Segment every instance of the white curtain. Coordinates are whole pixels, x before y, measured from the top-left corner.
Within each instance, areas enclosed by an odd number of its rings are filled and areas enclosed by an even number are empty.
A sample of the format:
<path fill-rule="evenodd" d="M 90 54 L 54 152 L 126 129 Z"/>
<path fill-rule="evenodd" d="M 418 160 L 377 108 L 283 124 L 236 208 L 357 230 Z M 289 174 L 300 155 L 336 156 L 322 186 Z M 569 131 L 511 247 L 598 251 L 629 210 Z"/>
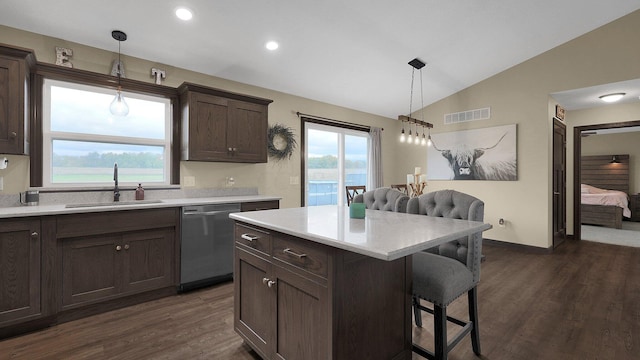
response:
<path fill-rule="evenodd" d="M 381 142 L 382 142 L 382 128 L 371 127 L 369 133 L 370 140 L 368 170 L 368 180 L 367 189 L 372 190 L 383 186 L 383 175 Z"/>

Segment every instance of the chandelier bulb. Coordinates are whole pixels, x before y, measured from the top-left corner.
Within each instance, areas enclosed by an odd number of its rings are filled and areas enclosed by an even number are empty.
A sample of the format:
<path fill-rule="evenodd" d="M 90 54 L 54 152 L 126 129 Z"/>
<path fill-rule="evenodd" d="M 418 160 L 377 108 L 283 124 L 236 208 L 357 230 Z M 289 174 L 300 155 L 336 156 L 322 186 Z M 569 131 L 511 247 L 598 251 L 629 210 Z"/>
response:
<path fill-rule="evenodd" d="M 124 98 L 121 93 L 121 89 L 122 88 L 118 87 L 117 93 L 113 101 L 111 102 L 110 107 L 110 111 L 113 115 L 118 116 L 127 116 L 129 112 L 129 108 Z"/>
<path fill-rule="evenodd" d="M 404 127 L 401 132 L 400 138 L 400 142 L 404 142 L 406 141 L 406 137 L 404 129 Z"/>
<path fill-rule="evenodd" d="M 431 137 L 429 134 L 427 142 L 427 146 L 431 147 L 432 146 L 432 142 Z"/>

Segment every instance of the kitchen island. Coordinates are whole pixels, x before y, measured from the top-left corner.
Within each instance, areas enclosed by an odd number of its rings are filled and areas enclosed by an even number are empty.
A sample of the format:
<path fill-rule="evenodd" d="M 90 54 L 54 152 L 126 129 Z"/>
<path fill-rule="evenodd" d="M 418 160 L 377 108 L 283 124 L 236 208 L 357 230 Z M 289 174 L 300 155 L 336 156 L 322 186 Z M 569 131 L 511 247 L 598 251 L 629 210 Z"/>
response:
<path fill-rule="evenodd" d="M 372 210 L 366 210 L 365 219 L 351 219 L 346 206 L 320 206 L 261 211 L 250 213 L 234 213 L 229 216 L 236 220 L 234 325 L 235 329 L 251 347 L 265 359 L 411 359 L 411 326 L 412 254 L 470 234 L 490 229 L 491 225 L 485 223 Z"/>

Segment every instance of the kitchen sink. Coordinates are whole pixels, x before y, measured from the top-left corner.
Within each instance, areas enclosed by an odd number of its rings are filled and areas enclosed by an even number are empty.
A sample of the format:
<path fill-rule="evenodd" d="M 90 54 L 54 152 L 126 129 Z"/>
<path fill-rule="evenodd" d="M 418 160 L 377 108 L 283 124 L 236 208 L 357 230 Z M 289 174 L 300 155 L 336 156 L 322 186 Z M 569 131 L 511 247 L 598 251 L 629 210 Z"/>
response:
<path fill-rule="evenodd" d="M 120 206 L 148 204 L 162 203 L 162 200 L 137 200 L 135 201 L 131 201 L 109 202 L 83 203 L 75 204 L 66 204 L 65 207 L 68 208 L 76 208 L 93 207 L 116 206 Z"/>

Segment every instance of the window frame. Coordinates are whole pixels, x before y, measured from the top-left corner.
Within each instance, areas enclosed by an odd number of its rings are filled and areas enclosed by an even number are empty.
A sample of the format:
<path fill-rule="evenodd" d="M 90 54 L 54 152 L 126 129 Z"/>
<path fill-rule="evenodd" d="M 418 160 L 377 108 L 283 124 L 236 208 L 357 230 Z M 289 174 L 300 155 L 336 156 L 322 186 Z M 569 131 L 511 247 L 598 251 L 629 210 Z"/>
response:
<path fill-rule="evenodd" d="M 141 145 L 163 147 L 165 152 L 163 168 L 163 175 L 164 181 L 160 183 L 150 183 L 146 185 L 166 186 L 170 183 L 171 145 L 171 104 L 167 99 L 153 95 L 131 93 L 122 91 L 125 98 L 130 99 L 138 99 L 154 101 L 163 100 L 165 105 L 164 126 L 165 137 L 161 139 L 143 138 L 111 135 L 79 133 L 56 131 L 51 131 L 51 102 L 51 88 L 55 86 L 108 95 L 112 95 L 113 91 L 95 86 L 45 78 L 43 85 L 43 145 L 43 188 L 68 188 L 92 186 L 98 187 L 108 185 L 104 183 L 52 183 L 53 140 L 75 141 L 129 145 Z M 121 182 L 122 186 L 135 185 L 134 183 Z"/>
<path fill-rule="evenodd" d="M 98 87 L 115 91 L 118 85 L 117 78 L 113 76 L 89 71 L 64 67 L 46 63 L 37 63 L 35 73 L 31 74 L 30 85 L 30 99 L 31 119 L 29 124 L 30 150 L 30 187 L 43 187 L 43 169 L 44 162 L 43 145 L 43 130 L 44 80 L 47 79 Z M 179 185 L 181 152 L 180 112 L 179 99 L 177 88 L 130 79 L 122 78 L 120 84 L 124 92 L 167 98 L 170 102 L 170 154 L 166 157 L 170 158 L 169 173 L 169 185 Z"/>
<path fill-rule="evenodd" d="M 307 123 L 318 125 L 324 127 L 340 129 L 342 134 L 356 134 L 360 132 L 364 133 L 368 137 L 367 142 L 367 161 L 370 161 L 369 156 L 369 148 L 371 145 L 371 140 L 368 136 L 371 127 L 349 123 L 331 119 L 299 114 L 301 123 L 301 198 L 300 202 L 302 207 L 307 206 L 307 188 L 306 184 L 307 165 L 306 161 L 307 151 Z M 344 167 L 344 142 L 341 146 L 339 143 L 339 151 L 338 166 Z M 338 203 L 343 202 L 341 203 L 346 204 L 346 196 L 338 189 Z M 370 175 L 367 171 L 367 182 L 369 179 Z"/>

